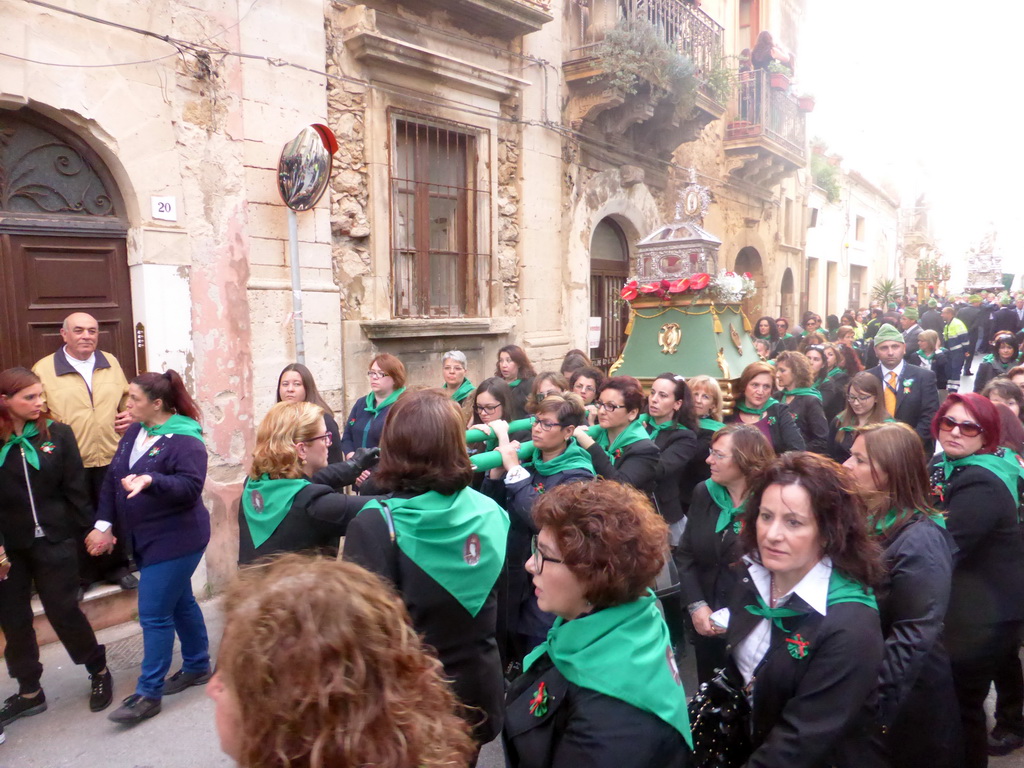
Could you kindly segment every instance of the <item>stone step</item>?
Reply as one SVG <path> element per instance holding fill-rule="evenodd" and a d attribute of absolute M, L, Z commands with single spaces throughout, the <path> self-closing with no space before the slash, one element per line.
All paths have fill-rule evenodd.
<path fill-rule="evenodd" d="M 117 585 L 97 584 L 87 591 L 81 603 L 82 609 L 95 631 L 137 620 L 138 616 L 137 601 L 137 590 L 123 590 Z M 32 605 L 37 642 L 40 646 L 59 641 L 56 634 L 46 617 L 38 597 L 32 599 Z M 0 632 L 0 654 L 2 654 L 6 644 Z"/>

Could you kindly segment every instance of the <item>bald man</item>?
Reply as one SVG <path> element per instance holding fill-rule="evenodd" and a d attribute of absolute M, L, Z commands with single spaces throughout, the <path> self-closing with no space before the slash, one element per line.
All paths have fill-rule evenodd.
<path fill-rule="evenodd" d="M 38 361 L 32 369 L 43 383 L 45 405 L 51 418 L 69 425 L 74 432 L 85 467 L 93 504 L 97 504 L 104 477 L 118 445 L 119 437 L 131 424 L 131 419 L 124 407 L 128 392 L 128 382 L 115 356 L 98 350 L 99 327 L 96 319 L 85 313 L 73 313 L 66 318 L 61 329 L 64 347 Z M 84 548 L 80 551 L 82 580 L 86 585 L 98 577 L 127 589 L 137 587 L 137 580 L 130 573 L 121 542 L 113 555 L 94 558 L 83 556 Z"/>

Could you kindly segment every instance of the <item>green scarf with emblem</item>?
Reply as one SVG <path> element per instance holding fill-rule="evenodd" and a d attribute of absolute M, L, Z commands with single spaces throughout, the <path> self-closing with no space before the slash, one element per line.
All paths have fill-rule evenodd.
<path fill-rule="evenodd" d="M 670 418 L 664 422 L 659 424 L 648 414 L 641 414 L 638 420 L 649 431 L 649 435 L 652 440 L 656 438 L 661 432 L 676 429 L 686 429 L 686 427 Z"/>
<path fill-rule="evenodd" d="M 618 436 L 610 445 L 607 431 L 600 426 L 591 427 L 588 431 L 589 436 L 602 448 L 610 460 L 614 462 L 616 458 L 615 453 L 636 442 L 651 439 L 640 420 L 636 419 L 628 424 Z"/>
<path fill-rule="evenodd" d="M 306 478 L 294 479 L 270 479 L 269 475 L 264 474 L 257 480 L 248 479 L 243 487 L 242 496 L 242 508 L 255 548 L 259 547 L 274 533 L 291 509 L 296 495 L 311 482 Z"/>
<path fill-rule="evenodd" d="M 390 511 L 395 533 L 395 543 L 403 553 L 448 592 L 474 617 L 478 614 L 492 591 L 504 564 L 509 523 L 508 515 L 495 501 L 469 487 L 451 495 L 443 495 L 432 490 L 411 498 L 391 498 L 384 502 Z M 381 501 L 371 501 L 359 513 L 371 510 L 383 511 Z"/>
<path fill-rule="evenodd" d="M 571 683 L 614 698 L 655 716 L 678 731 L 692 749 L 692 738 L 687 708 L 687 699 L 673 654 L 667 626 L 658 608 L 654 594 L 649 589 L 647 594 L 632 602 L 598 610 L 567 622 L 561 618 L 556 619 L 544 642 L 527 655 L 523 662 L 524 672 L 546 653 L 558 671 Z"/>
<path fill-rule="evenodd" d="M 713 502 L 719 509 L 719 516 L 716 523 L 715 532 L 719 533 L 732 525 L 734 532 L 738 534 L 741 523 L 739 517 L 744 513 L 745 499 L 737 505 L 733 506 L 731 495 L 726 487 L 708 478 L 704 483 Z"/>
<path fill-rule="evenodd" d="M 702 429 L 707 430 L 715 433 L 726 425 L 722 422 L 707 417 L 699 419 L 699 427 Z"/>
<path fill-rule="evenodd" d="M 36 422 L 25 422 L 21 436 L 12 434 L 0 449 L 0 467 L 6 460 L 8 452 L 15 446 L 21 446 L 26 462 L 36 470 L 40 470 L 40 462 L 37 450 L 30 440 L 39 434 Z M 47 419 L 47 425 L 53 424 L 53 420 Z"/>
<path fill-rule="evenodd" d="M 170 435 L 183 435 L 193 437 L 205 443 L 202 433 L 202 426 L 193 419 L 175 413 L 165 423 L 152 427 L 143 424 L 142 427 L 150 437 Z"/>
<path fill-rule="evenodd" d="M 534 448 L 533 454 L 532 465 L 538 474 L 547 477 L 558 473 L 576 469 L 586 470 L 594 475 L 594 468 L 590 454 L 579 445 L 575 438 L 571 438 L 567 443 L 564 451 L 553 459 L 545 462 L 539 449 Z"/>
<path fill-rule="evenodd" d="M 805 388 L 783 389 L 779 393 L 784 402 L 786 397 L 793 396 L 814 396 L 819 402 L 823 400 L 821 393 L 812 387 L 803 387 Z"/>
<path fill-rule="evenodd" d="M 948 481 L 954 469 L 966 466 L 980 466 L 995 474 L 1007 487 L 1015 504 L 1019 503 L 1018 479 L 1024 476 L 1024 470 L 1012 455 L 1012 452 L 1007 452 L 1001 456 L 994 454 L 976 454 L 962 458 L 950 460 L 943 452 L 941 463 L 944 480 Z"/>
<path fill-rule="evenodd" d="M 366 396 L 365 403 L 365 411 L 374 417 L 381 411 L 394 403 L 400 395 L 404 393 L 406 387 L 403 387 L 394 391 L 384 400 L 377 405 L 376 394 L 372 391 Z"/>
<path fill-rule="evenodd" d="M 748 405 L 745 401 L 736 403 L 736 409 L 742 412 L 761 416 L 771 407 L 779 404 L 779 401 L 773 398 L 769 398 L 763 405 L 757 408 Z"/>
<path fill-rule="evenodd" d="M 877 611 L 878 607 L 873 591 L 845 576 L 833 566 L 830 576 L 826 603 L 828 607 L 842 603 L 857 602 L 865 605 Z M 803 612 L 783 606 L 772 608 L 768 606 L 758 590 L 756 594 L 757 605 L 748 605 L 744 608 L 752 614 L 769 620 L 784 632 L 790 631 L 783 626 L 783 619 L 803 615 Z"/>
<path fill-rule="evenodd" d="M 451 394 L 451 399 L 458 403 L 462 403 L 472 392 L 475 386 L 470 382 L 468 378 L 464 378 L 462 384 Z M 449 389 L 447 384 L 442 385 L 445 390 Z"/>

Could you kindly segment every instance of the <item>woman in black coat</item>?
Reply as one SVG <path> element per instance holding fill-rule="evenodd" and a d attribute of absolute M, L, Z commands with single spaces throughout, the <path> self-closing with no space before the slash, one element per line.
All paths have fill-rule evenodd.
<path fill-rule="evenodd" d="M 357 448 L 350 460 L 328 465 L 327 456 L 332 440 L 319 405 L 301 400 L 297 403 L 282 402 L 272 407 L 259 426 L 252 467 L 243 488 L 239 511 L 239 566 L 284 552 L 302 552 L 332 556 L 337 554 L 339 538 L 345 535 L 348 524 L 368 501 L 369 497 L 349 495 L 339 492 L 376 463 L 379 449 Z"/>
<path fill-rule="evenodd" d="M 680 477 L 680 501 L 685 515 L 690 504 L 694 490 L 710 477 L 710 469 L 706 461 L 714 434 L 725 426 L 722 420 L 723 396 L 717 380 L 704 375 L 687 379 L 687 386 L 692 395 L 698 426 L 696 433 L 698 446 L 694 456 L 684 469 Z"/>
<path fill-rule="evenodd" d="M 1011 332 L 1006 331 L 995 334 L 991 342 L 994 352 L 985 355 L 975 377 L 974 392 L 980 393 L 988 382 L 994 378 L 1005 375 L 1018 364 L 1019 352 L 1019 346 L 1015 334 Z"/>
<path fill-rule="evenodd" d="M 759 430 L 750 426 L 731 425 L 715 433 L 706 461 L 712 476 L 695 490 L 677 556 L 684 600 L 695 630 L 694 642 L 699 683 L 711 679 L 717 669 L 725 666 L 728 658 L 725 640 L 725 621 L 717 624 L 711 618 L 713 613 L 727 607 L 735 584 L 735 573 L 730 567 L 740 555 L 736 548 L 739 521 L 743 511 L 749 478 L 771 462 L 775 454 Z"/>
<path fill-rule="evenodd" d="M 479 744 L 490 742 L 502 729 L 504 684 L 497 638 L 499 580 L 505 563 L 509 518 L 496 502 L 469 487 L 473 476 L 459 408 L 442 390 L 424 390 L 408 393 L 391 408 L 382 437 L 380 463 L 375 472 L 376 485 L 393 494 L 387 499 L 369 503 L 348 526 L 343 557 L 391 581 L 405 603 L 413 627 L 435 649 L 457 696 L 467 708 L 467 716 Z"/>
<path fill-rule="evenodd" d="M 499 350 L 495 371 L 495 375 L 503 379 L 508 385 L 512 392 L 510 411 L 505 417 L 510 422 L 525 418 L 529 415 L 526 407 L 536 373 L 532 364 L 522 347 L 515 345 L 507 345 Z"/>
<path fill-rule="evenodd" d="M 691 739 L 685 692 L 673 656 L 668 630 L 648 587 L 664 563 L 667 527 L 641 493 L 612 481 L 565 484 L 542 496 L 533 512 L 538 531 L 527 567 L 537 591 L 540 608 L 559 616 L 545 641 L 524 660 L 524 673 L 512 683 L 508 692 L 503 737 L 511 768 L 560 768 L 579 765 L 594 768 L 673 768 L 686 765 Z"/>
<path fill-rule="evenodd" d="M 937 390 L 945 391 L 951 374 L 949 355 L 947 351 L 941 347 L 941 339 L 937 332 L 925 329 L 918 337 L 918 352 L 919 366 L 935 373 Z"/>
<path fill-rule="evenodd" d="M 842 411 L 846 404 L 846 390 L 851 376 L 841 366 L 841 352 L 837 344 L 826 344 L 823 350 L 808 349 L 806 355 L 811 364 L 815 379 L 813 387 L 818 390 L 822 397 L 822 403 L 826 421 L 830 421 Z"/>
<path fill-rule="evenodd" d="M 75 665 L 85 665 L 91 680 L 90 711 L 104 710 L 112 700 L 113 686 L 104 651 L 78 604 L 78 577 L 76 547 L 84 529 L 92 525 L 93 514 L 80 453 L 71 427 L 48 420 L 42 412 L 42 384 L 35 374 L 24 368 L 11 368 L 0 373 L 0 510 L 0 625 L 6 641 L 5 660 L 10 676 L 18 681 L 19 692 L 7 698 L 0 712 L 0 723 L 40 713 L 48 707 L 40 683 L 43 670 L 33 623 L 32 590 L 37 592 L 46 616 Z"/>
<path fill-rule="evenodd" d="M 740 377 L 734 414 L 727 418 L 725 423 L 742 423 L 756 426 L 769 441 L 776 453 L 806 450 L 806 443 L 794 417 L 788 406 L 772 398 L 770 393 L 774 390 L 775 369 L 767 363 L 753 362 L 746 367 Z"/>
<path fill-rule="evenodd" d="M 806 449 L 821 454 L 827 454 L 828 423 L 825 417 L 821 393 L 813 387 L 814 378 L 810 361 L 804 354 L 797 352 L 784 352 L 776 360 L 776 383 L 780 391 L 773 396 L 780 402 L 788 406 L 805 442 Z M 820 359 L 823 360 L 823 353 L 820 347 L 811 347 L 818 351 Z"/>
<path fill-rule="evenodd" d="M 510 441 L 505 421 L 491 422 L 498 439 L 503 465 L 490 471 L 480 490 L 506 508 L 510 518 L 507 553 L 508 586 L 504 609 L 504 655 L 507 663 L 520 665 L 525 655 L 544 640 L 556 617 L 539 609 L 525 564 L 531 553 L 530 542 L 538 532 L 531 517 L 533 508 L 540 496 L 565 483 L 591 480 L 595 477 L 591 456 L 578 445 L 572 435 L 575 428 L 586 421 L 586 413 L 581 399 L 576 395 L 559 395 L 548 396 L 540 404 L 532 430 L 532 446 L 530 456 L 522 464 L 514 442 Z"/>
<path fill-rule="evenodd" d="M 727 638 L 730 645 L 730 674 L 739 686 L 752 685 L 751 741 L 753 753 L 746 765 L 784 768 L 873 768 L 887 765 L 877 740 L 874 718 L 878 670 L 884 655 L 877 605 L 869 589 L 882 576 L 878 548 L 869 538 L 863 508 L 846 473 L 840 472 L 831 460 L 805 451 L 782 454 L 752 482 L 739 537 L 744 556 L 737 589 L 731 601 Z"/>
<path fill-rule="evenodd" d="M 988 743 L 984 703 L 999 665 L 1010 653 L 1016 653 L 1024 612 L 1024 546 L 1017 523 L 1019 467 L 1008 462 L 1000 445 L 1000 420 L 995 406 L 979 394 L 950 394 L 935 415 L 932 431 L 943 450 L 929 465 L 934 506 L 946 513 L 947 526 L 956 543 L 950 600 L 945 627 L 945 643 L 950 655 L 963 732 L 965 755 L 961 764 L 970 768 L 987 765 Z M 1015 717 L 1020 728 L 1020 704 Z"/>
<path fill-rule="evenodd" d="M 595 471 L 601 477 L 630 485 L 645 493 L 652 494 L 657 486 L 659 451 L 639 420 L 644 403 L 643 389 L 635 378 L 627 376 L 615 376 L 604 381 L 595 404 L 599 409 L 598 425 L 594 427 L 579 426 L 574 433 L 576 440 L 591 456 Z"/>
<path fill-rule="evenodd" d="M 294 363 L 286 366 L 279 376 L 277 388 L 276 402 L 309 402 L 318 405 L 322 410 L 327 432 L 331 434 L 331 444 L 328 449 L 327 460 L 329 464 L 341 462 L 345 459 L 342 447 L 341 435 L 333 411 L 320 395 L 311 371 L 302 363 Z"/>
<path fill-rule="evenodd" d="M 884 549 L 885 579 L 876 591 L 885 641 L 885 655 L 879 676 L 878 721 L 883 729 L 883 740 L 893 765 L 902 768 L 956 768 L 962 751 L 958 705 L 955 695 L 949 658 L 940 638 L 950 595 L 954 544 L 942 517 L 928 502 L 928 477 L 918 455 L 920 437 L 904 423 L 889 423 L 863 428 L 853 444 L 851 457 L 846 463 L 870 513 L 869 526 Z"/>
<path fill-rule="evenodd" d="M 659 450 L 659 460 L 654 498 L 657 510 L 670 526 L 672 533 L 670 538 L 672 546 L 676 546 L 681 535 L 684 512 L 681 501 L 680 476 L 688 464 L 695 458 L 698 448 L 697 432 L 698 421 L 693 408 L 692 396 L 683 377 L 665 372 L 652 381 L 646 414 L 639 417 Z"/>

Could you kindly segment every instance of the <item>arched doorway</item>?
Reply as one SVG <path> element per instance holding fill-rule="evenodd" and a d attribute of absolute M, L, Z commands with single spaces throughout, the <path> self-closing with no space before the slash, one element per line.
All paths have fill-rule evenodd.
<path fill-rule="evenodd" d="M 599 347 L 590 350 L 593 362 L 600 367 L 607 369 L 617 358 L 626 341 L 625 330 L 628 319 L 628 306 L 620 298 L 620 291 L 629 274 L 630 258 L 629 244 L 622 227 L 611 218 L 607 217 L 598 222 L 593 231 L 590 250 L 591 277 L 590 282 L 590 317 L 601 317 L 601 338 Z"/>
<path fill-rule="evenodd" d="M 733 271 L 739 273 L 750 273 L 756 284 L 757 290 L 754 296 L 746 299 L 742 303 L 742 308 L 748 319 L 752 322 L 758 317 L 764 314 L 763 308 L 770 307 L 772 303 L 767 295 L 766 287 L 764 279 L 762 261 L 759 253 L 756 248 L 748 246 L 741 249 L 737 255 Z"/>
<path fill-rule="evenodd" d="M 127 219 L 123 200 L 109 171 L 96 153 L 82 140 L 62 126 L 26 108 L 15 111 L 0 110 L 0 292 L 4 343 L 0 345 L 0 368 L 31 364 L 61 346 L 59 331 L 64 318 L 75 310 L 91 313 L 100 325 L 100 348 L 114 353 L 129 379 L 136 371 L 126 244 Z"/>
<path fill-rule="evenodd" d="M 781 283 L 781 296 L 780 315 L 789 319 L 791 323 L 796 323 L 795 282 L 791 268 L 786 268 Z"/>

